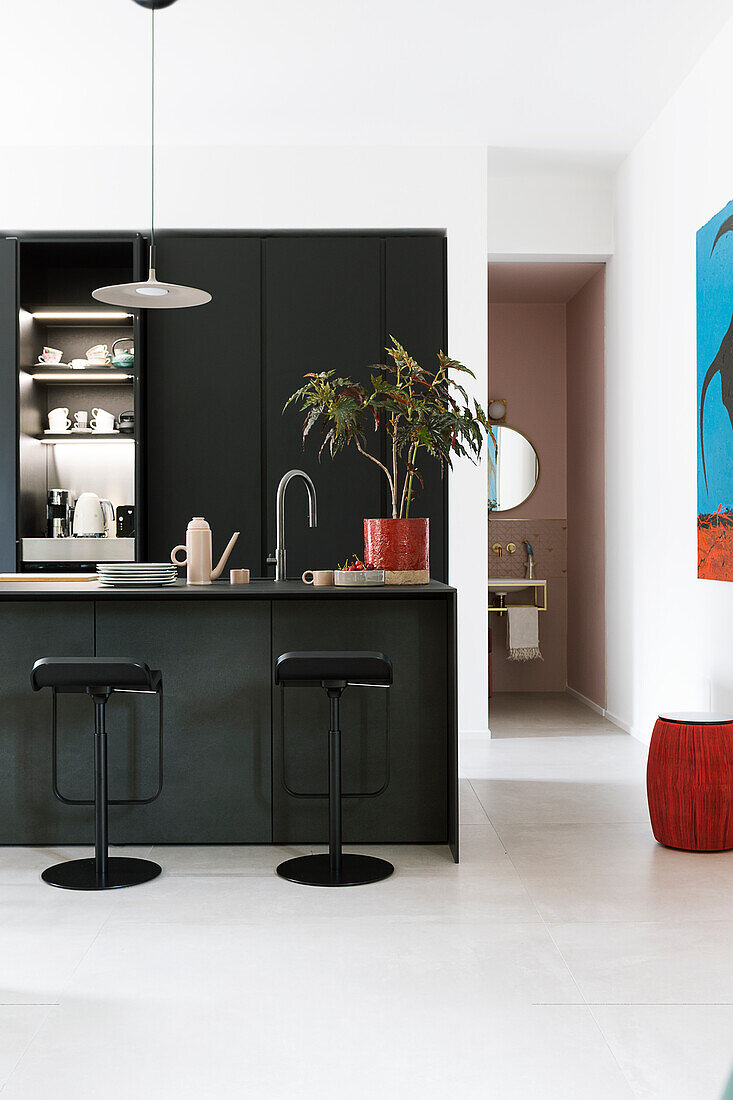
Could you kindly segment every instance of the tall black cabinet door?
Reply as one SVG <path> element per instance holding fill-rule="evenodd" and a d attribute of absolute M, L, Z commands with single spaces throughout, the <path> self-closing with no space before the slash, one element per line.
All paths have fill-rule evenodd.
<path fill-rule="evenodd" d="M 386 333 L 394 336 L 423 367 L 435 369 L 438 350 L 447 350 L 446 313 L 446 241 L 444 236 L 391 237 L 386 239 L 385 261 Z M 448 582 L 447 474 L 441 477 L 439 465 L 428 455 L 418 462 L 424 482 L 412 504 L 410 515 L 430 518 L 430 566 L 433 579 Z"/>
<path fill-rule="evenodd" d="M 97 601 L 95 627 L 97 656 L 110 656 L 120 651 L 130 653 L 162 672 L 164 699 L 164 785 L 160 798 L 146 806 L 112 806 L 110 813 L 110 832 L 117 843 L 267 843 L 271 841 L 271 707 L 270 604 L 263 600 L 164 600 L 141 603 L 131 600 Z M 108 707 L 110 791 L 123 791 L 118 797 L 147 797 L 155 788 L 157 764 L 157 708 L 151 696 L 130 694 L 114 696 Z"/>
<path fill-rule="evenodd" d="M 350 686 L 341 699 L 343 791 L 372 792 L 379 790 L 387 775 L 387 729 L 389 725 L 389 782 L 386 790 L 375 798 L 346 797 L 343 808 L 344 839 L 348 843 L 445 843 L 448 838 L 449 709 L 446 648 L 448 604 L 442 600 L 388 598 L 362 600 L 352 599 L 321 601 L 317 611 L 313 601 L 275 600 L 272 606 L 272 650 L 274 655 L 291 650 L 367 650 L 387 652 L 394 664 L 394 685 L 388 692 Z M 280 688 L 273 686 L 273 839 L 275 843 L 324 843 L 328 830 L 327 798 L 298 799 L 285 791 L 281 779 L 297 792 L 325 792 L 328 788 L 327 702 L 324 692 L 308 687 L 289 687 L 284 691 L 285 729 L 281 726 Z"/>
<path fill-rule="evenodd" d="M 208 289 L 214 297 L 209 304 L 196 308 L 148 311 L 147 400 L 147 506 L 149 560 L 166 561 L 174 544 L 185 542 L 186 526 L 193 515 L 205 516 L 213 529 L 215 562 L 234 529 L 242 532 L 231 562 L 258 571 L 261 544 L 260 463 L 260 239 L 241 237 L 183 236 L 162 238 L 157 245 L 158 272 L 164 280 Z"/>
<path fill-rule="evenodd" d="M 14 572 L 16 568 L 16 498 L 18 433 L 17 428 L 17 385 L 18 367 L 17 344 L 18 314 L 17 285 L 17 241 L 13 239 L 0 239 L 0 571 Z"/>
<path fill-rule="evenodd" d="M 381 471 L 351 447 L 332 459 L 326 454 L 318 461 L 319 440 L 313 436 L 303 451 L 301 439 L 302 417 L 292 406 L 283 416 L 283 407 L 288 397 L 302 384 L 305 373 L 329 370 L 367 382 L 369 365 L 383 360 L 383 319 L 381 285 L 381 241 L 375 237 L 273 237 L 264 242 L 264 352 L 266 387 L 264 398 L 266 442 L 263 477 L 266 539 L 262 556 L 274 551 L 276 540 L 274 507 L 277 485 L 284 472 L 299 467 L 312 477 L 318 493 L 318 528 L 308 529 L 304 486 L 295 483 L 288 489 L 286 535 L 288 577 L 296 578 L 307 568 L 332 568 L 349 554 L 363 554 L 363 518 L 382 515 Z M 367 448 L 378 457 L 380 444 L 377 436 L 367 438 Z"/>
<path fill-rule="evenodd" d="M 0 603 L 0 736 L 3 764 L 0 774 L 0 845 L 88 844 L 92 838 L 94 814 L 91 806 L 65 806 L 53 796 L 51 729 L 52 704 L 50 691 L 33 692 L 30 685 L 30 669 L 39 657 L 91 657 L 94 653 L 94 602 L 84 598 L 69 600 L 13 600 Z M 65 796 L 86 799 L 92 787 L 93 765 L 93 707 L 88 696 L 77 694 L 58 697 L 59 784 Z"/>

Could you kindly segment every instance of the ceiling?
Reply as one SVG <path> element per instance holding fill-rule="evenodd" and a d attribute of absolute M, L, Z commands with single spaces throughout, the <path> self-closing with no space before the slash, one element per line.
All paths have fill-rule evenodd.
<path fill-rule="evenodd" d="M 477 144 L 517 150 L 556 150 L 611 167 L 635 144 L 730 15 L 730 0 L 526 0 L 519 5 L 500 0 L 315 0 L 184 0 L 157 14 L 160 142 L 190 145 Z M 127 145 L 147 140 L 149 13 L 129 0 L 27 0 L 1 4 L 0 37 L 14 47 L 5 51 L 0 72 L 0 145 Z M 400 164 L 378 163 L 374 171 L 400 173 Z"/>
<path fill-rule="evenodd" d="M 491 262 L 488 269 L 489 302 L 493 304 L 506 303 L 567 303 L 605 265 L 596 263 L 531 262 Z"/>

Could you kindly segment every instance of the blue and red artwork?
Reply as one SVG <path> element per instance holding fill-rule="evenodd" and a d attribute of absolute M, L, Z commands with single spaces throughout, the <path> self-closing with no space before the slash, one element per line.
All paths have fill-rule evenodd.
<path fill-rule="evenodd" d="M 704 579 L 733 581 L 733 201 L 697 232 L 697 344 L 698 456 L 698 576 Z"/>

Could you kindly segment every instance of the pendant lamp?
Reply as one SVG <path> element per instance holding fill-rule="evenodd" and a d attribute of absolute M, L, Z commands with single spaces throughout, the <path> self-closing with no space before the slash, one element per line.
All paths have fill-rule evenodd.
<path fill-rule="evenodd" d="M 163 309 L 182 308 L 206 304 L 213 296 L 205 290 L 159 281 L 156 276 L 154 226 L 155 212 L 155 11 L 169 6 L 176 0 L 134 0 L 141 6 L 151 10 L 152 29 L 151 34 L 151 238 L 148 279 L 143 282 L 134 282 L 102 287 L 92 292 L 92 297 L 101 302 L 129 308 Z"/>

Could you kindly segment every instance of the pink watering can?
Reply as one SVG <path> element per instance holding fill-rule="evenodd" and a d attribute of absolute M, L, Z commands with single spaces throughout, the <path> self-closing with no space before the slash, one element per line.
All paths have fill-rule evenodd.
<path fill-rule="evenodd" d="M 240 532 L 234 532 L 220 560 L 215 568 L 212 567 L 212 534 L 208 522 L 202 517 L 193 517 L 187 526 L 186 544 L 176 546 L 171 553 L 171 561 L 178 566 L 187 566 L 187 583 L 191 585 L 209 584 L 220 577 Z M 177 557 L 179 551 L 185 552 L 186 558 L 180 561 Z"/>

